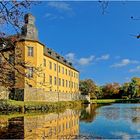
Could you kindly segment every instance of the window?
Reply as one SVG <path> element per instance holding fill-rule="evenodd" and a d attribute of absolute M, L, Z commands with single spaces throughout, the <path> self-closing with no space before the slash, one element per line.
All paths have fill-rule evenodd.
<path fill-rule="evenodd" d="M 59 77 L 59 86 L 61 86 L 61 79 Z"/>
<path fill-rule="evenodd" d="M 64 74 L 64 67 L 62 67 L 62 74 Z"/>
<path fill-rule="evenodd" d="M 58 78 L 54 77 L 54 85 L 58 84 L 57 83 L 57 79 Z"/>
<path fill-rule="evenodd" d="M 73 77 L 73 72 L 71 72 L 71 76 Z"/>
<path fill-rule="evenodd" d="M 70 69 L 69 71 L 69 77 L 70 75 Z"/>
<path fill-rule="evenodd" d="M 33 56 L 33 47 L 28 47 L 28 56 Z"/>
<path fill-rule="evenodd" d="M 44 66 L 45 68 L 46 66 L 46 59 L 43 60 Z"/>
<path fill-rule="evenodd" d="M 9 55 L 9 60 L 8 60 L 10 64 L 14 64 L 14 56 L 13 55 Z"/>
<path fill-rule="evenodd" d="M 62 79 L 62 85 L 64 88 L 64 79 Z"/>
<path fill-rule="evenodd" d="M 52 62 L 49 62 L 49 68 L 52 69 Z"/>
<path fill-rule="evenodd" d="M 43 83 L 45 83 L 45 72 L 43 75 Z"/>
<path fill-rule="evenodd" d="M 54 71 L 56 71 L 56 64 L 54 62 Z"/>
<path fill-rule="evenodd" d="M 51 85 L 52 85 L 52 76 L 49 76 L 49 80 Z"/>
<path fill-rule="evenodd" d="M 32 78 L 33 76 L 33 67 L 29 67 L 28 70 L 28 78 Z"/>
<path fill-rule="evenodd" d="M 69 80 L 69 89 L 71 86 L 71 84 Z"/>
<path fill-rule="evenodd" d="M 58 69 L 59 73 L 61 70 L 59 65 Z"/>
<path fill-rule="evenodd" d="M 67 76 L 67 68 L 65 71 L 65 72 Z"/>
<path fill-rule="evenodd" d="M 68 87 L 68 81 L 66 79 L 66 87 Z"/>

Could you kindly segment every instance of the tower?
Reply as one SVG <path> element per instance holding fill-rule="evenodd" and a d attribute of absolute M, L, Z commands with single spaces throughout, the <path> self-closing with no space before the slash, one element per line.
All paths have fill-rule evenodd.
<path fill-rule="evenodd" d="M 24 21 L 25 23 L 21 30 L 21 38 L 24 39 L 34 40 L 38 40 L 38 32 L 35 26 L 35 17 L 34 16 L 30 14 L 26 14 L 24 17 Z"/>

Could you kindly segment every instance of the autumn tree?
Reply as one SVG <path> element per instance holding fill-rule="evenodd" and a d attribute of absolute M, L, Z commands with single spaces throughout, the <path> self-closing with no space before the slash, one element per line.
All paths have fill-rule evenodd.
<path fill-rule="evenodd" d="M 118 83 L 110 83 L 108 84 L 107 84 L 103 86 L 102 87 L 102 93 L 103 91 L 102 95 L 103 93 L 103 98 L 120 98 L 120 93 L 119 95 L 120 88 L 120 84 Z"/>

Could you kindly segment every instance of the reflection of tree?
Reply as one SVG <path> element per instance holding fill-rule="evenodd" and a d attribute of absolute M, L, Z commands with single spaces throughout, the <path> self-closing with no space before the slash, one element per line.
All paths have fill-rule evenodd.
<path fill-rule="evenodd" d="M 135 123 L 140 123 L 140 117 L 134 117 L 133 119 L 132 117 L 132 122 Z"/>
<path fill-rule="evenodd" d="M 7 119 L 3 118 L 0 118 L 0 137 L 1 139 L 2 134 L 7 132 L 8 119 L 6 118 Z"/>
<path fill-rule="evenodd" d="M 23 117 L 18 117 L 20 118 L 16 117 L 18 118 L 10 119 L 9 118 L 8 123 L 4 132 L 0 133 L 0 138 L 3 139 L 3 138 L 6 139 L 18 139 L 16 138 L 21 139 L 25 138 L 24 137 L 24 121 Z"/>
<path fill-rule="evenodd" d="M 80 121 L 91 122 L 95 119 L 97 113 L 96 112 L 97 107 L 98 108 L 97 104 L 91 104 L 90 107 L 90 112 L 89 110 L 87 111 L 85 107 L 81 112 L 80 119 Z"/>

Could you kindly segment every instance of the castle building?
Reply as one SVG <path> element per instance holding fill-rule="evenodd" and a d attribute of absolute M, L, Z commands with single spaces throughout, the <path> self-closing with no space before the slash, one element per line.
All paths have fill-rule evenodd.
<path fill-rule="evenodd" d="M 79 94 L 79 71 L 74 68 L 72 64 L 72 63 L 69 62 L 63 57 L 51 49 L 47 47 L 38 40 L 38 34 L 37 30 L 35 26 L 35 18 L 30 14 L 26 14 L 24 19 L 25 23 L 21 30 L 21 34 L 16 41 L 15 45 L 14 54 L 15 63 L 19 65 L 15 66 L 20 72 L 16 71 L 15 71 L 14 75 L 16 80 L 14 84 L 14 98 L 12 94 L 13 99 L 28 101 L 34 100 L 41 101 L 39 100 L 47 101 L 68 100 L 70 100 L 77 99 Z M 16 58 L 19 57 L 20 55 L 20 58 Z M 11 57 L 11 55 L 8 56 Z M 21 65 L 18 64 L 20 63 Z"/>

